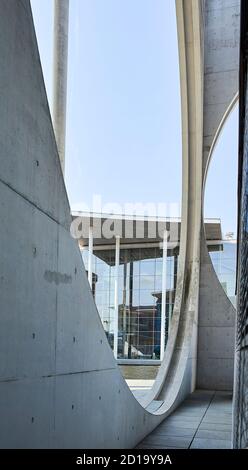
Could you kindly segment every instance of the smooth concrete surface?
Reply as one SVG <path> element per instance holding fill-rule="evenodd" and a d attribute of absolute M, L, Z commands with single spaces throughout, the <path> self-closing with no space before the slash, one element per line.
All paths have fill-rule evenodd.
<path fill-rule="evenodd" d="M 67 87 L 68 61 L 69 21 L 69 8 L 70 4 L 69 0 L 54 0 L 54 40 L 53 63 L 53 125 L 63 174 L 65 170 L 65 158 L 66 136 Z"/>
<path fill-rule="evenodd" d="M 197 367 L 197 388 L 202 389 L 229 390 L 233 390 L 234 370 L 235 327 L 235 309 L 224 291 L 213 268 L 212 262 L 206 246 L 202 238 L 201 249 L 201 267 L 200 274 L 199 307 L 198 342 Z"/>
<path fill-rule="evenodd" d="M 180 407 L 137 446 L 140 449 L 167 449 L 171 448 L 180 449 L 231 449 L 232 421 L 232 397 L 231 393 L 223 392 L 201 391 L 197 390 L 187 398 Z"/>
<path fill-rule="evenodd" d="M 1 220 L 0 237 L 1 256 L 0 297 L 1 306 L 0 329 L 0 446 L 10 448 L 40 447 L 51 448 L 131 448 L 141 441 L 194 390 L 196 381 L 199 286 L 200 282 L 200 242 L 202 195 L 203 84 L 203 13 L 201 0 L 177 0 L 177 14 L 180 50 L 183 128 L 183 191 L 181 245 L 175 306 L 165 357 L 153 386 L 141 405 L 129 390 L 110 349 L 90 289 L 77 243 L 70 237 L 71 216 L 47 101 L 29 0 L 0 0 L 1 13 L 0 18 L 0 107 L 3 117 L 0 129 L 0 216 Z M 198 416 L 192 420 L 198 423 Z"/>

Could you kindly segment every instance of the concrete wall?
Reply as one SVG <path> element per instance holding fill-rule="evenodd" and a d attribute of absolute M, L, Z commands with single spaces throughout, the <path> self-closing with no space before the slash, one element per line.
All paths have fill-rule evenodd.
<path fill-rule="evenodd" d="M 201 253 L 201 264 L 199 300 L 198 348 L 197 365 L 197 388 L 201 389 L 224 390 L 232 390 L 233 386 L 234 368 L 235 321 L 235 310 L 229 299 L 223 289 L 213 268 L 211 259 L 206 246 L 202 242 Z"/>

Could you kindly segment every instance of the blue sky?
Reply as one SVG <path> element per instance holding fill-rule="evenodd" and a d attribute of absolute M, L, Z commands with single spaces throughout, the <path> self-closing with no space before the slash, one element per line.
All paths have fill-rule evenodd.
<path fill-rule="evenodd" d="M 65 177 L 71 208 L 79 208 L 84 203 L 91 207 L 93 195 L 101 195 L 103 203 L 181 203 L 181 126 L 177 36 L 174 0 L 70 0 L 70 26 L 66 171 Z M 216 148 L 210 168 L 207 184 L 205 203 L 205 217 L 221 217 L 223 232 L 236 231 L 236 177 L 237 155 L 237 110 L 229 119 Z M 53 0 L 32 0 L 32 4 L 42 63 L 49 99 L 51 99 Z"/>

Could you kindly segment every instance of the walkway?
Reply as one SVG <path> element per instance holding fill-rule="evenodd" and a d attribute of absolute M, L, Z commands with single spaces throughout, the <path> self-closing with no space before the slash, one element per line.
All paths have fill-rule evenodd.
<path fill-rule="evenodd" d="M 137 400 L 140 401 L 148 392 L 152 387 L 155 380 L 141 379 L 127 379 L 126 381 L 130 389 Z"/>
<path fill-rule="evenodd" d="M 192 394 L 183 403 L 148 436 L 141 442 L 137 448 L 144 449 L 150 449 L 157 448 L 164 449 L 168 448 L 195 449 L 226 449 L 231 448 L 232 410 L 232 395 L 228 392 L 197 391 Z"/>

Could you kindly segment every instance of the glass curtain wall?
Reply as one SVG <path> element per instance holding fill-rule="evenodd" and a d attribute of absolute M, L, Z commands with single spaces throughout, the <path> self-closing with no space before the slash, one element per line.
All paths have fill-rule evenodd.
<path fill-rule="evenodd" d="M 210 256 L 215 270 L 221 284 L 224 290 L 232 303 L 236 308 L 236 297 L 235 293 L 236 281 L 236 257 L 237 245 L 236 241 L 223 241 L 223 243 L 219 245 L 218 249 L 215 248 L 216 251 L 211 251 Z"/>
<path fill-rule="evenodd" d="M 162 248 L 143 248 L 121 249 L 118 286 L 118 358 L 125 359 L 160 359 L 161 314 L 162 288 L 163 254 Z M 114 304 L 115 280 L 115 250 L 113 246 L 113 249 L 95 250 L 93 255 L 92 266 L 93 277 L 92 282 L 92 288 L 95 301 L 107 336 L 112 349 L 114 341 L 114 324 L 115 308 Z M 177 253 L 168 252 L 167 261 L 166 297 L 165 344 L 168 337 L 169 322 L 172 314 L 174 302 L 177 270 Z M 86 269 L 88 264 L 88 251 L 83 249 L 83 258 Z"/>
<path fill-rule="evenodd" d="M 152 248 L 144 246 L 143 248 L 120 249 L 120 258 L 118 286 L 118 359 L 160 359 L 162 288 L 163 258 L 163 251 L 160 247 Z M 112 348 L 114 344 L 115 292 L 115 245 L 103 250 L 94 249 L 92 260 L 92 291 L 106 335 Z M 234 305 L 236 304 L 235 289 L 236 249 L 236 242 L 224 242 L 214 246 L 209 246 L 210 254 L 217 275 L 226 293 Z M 165 346 L 167 341 L 170 321 L 173 311 L 175 296 L 179 246 L 173 250 L 168 250 L 166 265 L 166 296 L 165 319 Z M 82 253 L 86 271 L 88 264 L 88 252 L 86 248 Z"/>
<path fill-rule="evenodd" d="M 118 341 L 119 357 L 133 359 L 160 359 L 161 313 L 162 287 L 163 253 L 160 248 L 140 248 L 138 249 L 125 249 L 120 251 L 119 296 L 119 309 L 118 316 L 119 336 Z M 175 289 L 174 256 L 172 255 L 167 257 L 167 276 L 166 285 L 167 289 L 165 329 L 166 333 L 166 342 L 168 335 L 168 328 L 174 302 Z"/>

